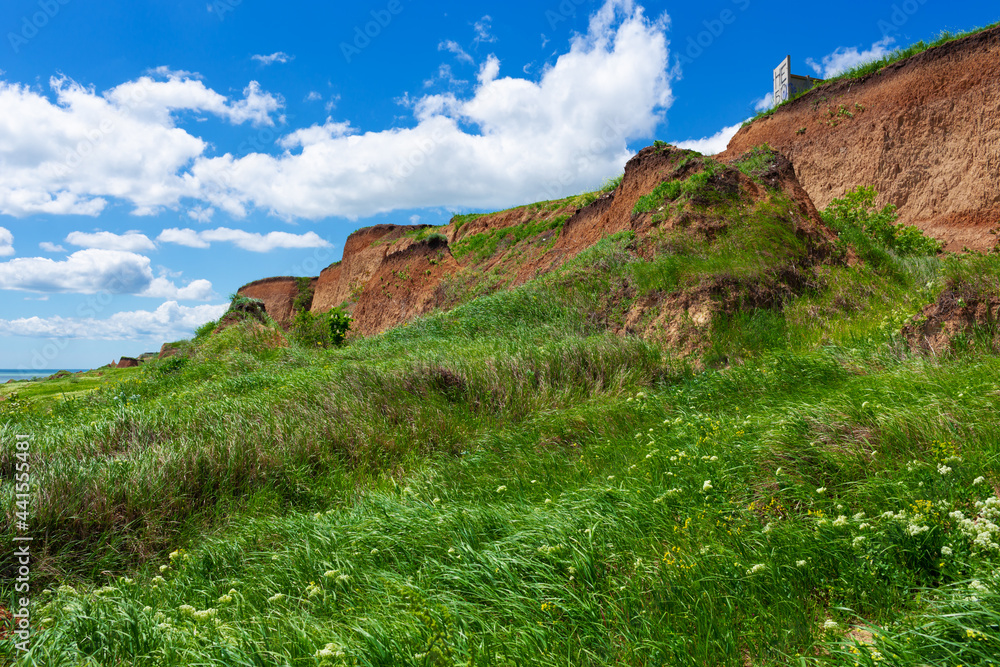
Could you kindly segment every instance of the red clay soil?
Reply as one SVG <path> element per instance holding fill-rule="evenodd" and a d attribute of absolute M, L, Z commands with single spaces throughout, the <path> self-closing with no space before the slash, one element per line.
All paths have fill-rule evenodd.
<path fill-rule="evenodd" d="M 453 223 L 432 231 L 423 226 L 380 225 L 356 231 L 347 239 L 342 260 L 324 270 L 315 283 L 315 293 L 311 310 L 318 313 L 342 305 L 353 318 L 352 335 L 373 335 L 440 308 L 449 309 L 474 295 L 517 286 L 557 267 L 608 235 L 631 229 L 642 239 L 655 229 L 661 231 L 676 225 L 695 233 L 712 234 L 712 230 L 700 229 L 707 222 L 682 215 L 654 223 L 652 213 L 632 215 L 637 201 L 665 180 L 683 179 L 703 168 L 706 159 L 693 152 L 669 147 L 648 147 L 627 163 L 621 186 L 581 209 L 576 198 L 531 205 L 484 215 L 457 226 Z M 763 173 L 755 175 L 761 184 L 731 168 L 723 170 L 710 185 L 728 190 L 749 204 L 772 197 L 772 189 L 782 191 L 793 203 L 787 215 L 797 234 L 809 240 L 811 262 L 828 257 L 831 237 L 787 160 L 778 155 Z M 249 284 L 240 293 L 264 300 L 268 313 L 286 327 L 291 323 L 291 302 L 298 291 L 293 278 L 278 278 Z M 696 329 L 710 320 L 709 305 L 719 301 L 709 287 L 696 294 L 688 294 L 675 304 L 687 313 L 694 339 L 700 336 Z M 621 333 L 642 333 L 651 319 L 645 310 L 664 306 L 664 295 L 658 295 L 651 303 L 638 303 L 627 315 Z M 481 233 L 494 233 L 495 251 L 485 257 L 462 243 Z M 519 240 L 515 234 L 495 234 L 499 230 L 520 228 L 531 223 L 552 223 L 552 228 Z M 420 229 L 439 233 L 417 241 Z M 669 316 L 661 313 L 655 324 L 663 329 Z M 667 342 L 678 342 L 687 334 L 667 335 Z"/>
<path fill-rule="evenodd" d="M 444 305 L 440 287 L 443 280 L 471 267 L 472 260 L 468 255 L 460 262 L 451 254 L 449 244 L 489 231 L 517 226 L 533 221 L 544 221 L 571 214 L 578 210 L 574 205 L 557 203 L 549 206 L 533 205 L 485 215 L 459 226 L 450 223 L 437 231 L 448 240 L 432 238 L 417 240 L 413 233 L 425 229 L 426 225 L 408 226 L 378 225 L 353 232 L 346 241 L 342 260 L 324 270 L 318 278 L 311 311 L 320 313 L 341 305 L 353 316 L 352 333 L 363 335 L 373 335 Z M 533 252 L 520 253 L 516 266 L 510 267 L 504 286 L 519 284 L 536 276 L 540 264 L 552 264 L 547 260 L 541 262 L 543 251 Z M 497 269 L 501 258 L 489 258 L 475 267 L 480 273 Z M 548 241 L 544 233 L 538 242 Z"/>
<path fill-rule="evenodd" d="M 946 243 L 945 250 L 989 250 L 996 245 L 1000 218 L 1000 26 L 978 34 L 941 45 L 857 80 L 842 80 L 823 85 L 739 131 L 719 159 L 729 161 L 763 142 L 789 157 L 799 181 L 819 209 L 857 185 L 874 186 L 880 194 L 879 204 L 896 204 L 901 223 L 912 224 Z"/>
<path fill-rule="evenodd" d="M 646 147 L 627 163 L 625 172 L 626 176 L 618 189 L 603 196 L 568 220 L 554 250 L 574 255 L 608 235 L 631 229 L 640 235 L 648 232 L 652 226 L 652 213 L 633 217 L 632 212 L 639 199 L 665 180 L 681 180 L 700 170 L 703 160 L 697 153 L 669 146 L 664 148 Z M 802 218 L 810 233 L 818 232 L 831 241 L 834 235 L 822 224 L 817 210 L 809 196 L 797 181 L 791 165 L 785 157 L 778 155 L 768 171 L 760 176 L 767 186 L 781 190 L 799 206 L 798 216 Z M 728 187 L 740 189 L 756 200 L 767 197 L 766 191 L 746 176 L 730 172 L 728 178 L 738 178 L 738 182 L 729 183 Z M 734 155 L 732 159 L 738 159 L 741 155 Z"/>
<path fill-rule="evenodd" d="M 436 289 L 445 275 L 456 271 L 460 268 L 443 240 L 427 239 L 419 242 L 408 243 L 404 249 L 394 252 L 383 259 L 374 269 L 352 310 L 353 322 L 350 329 L 356 334 L 367 335 L 383 331 L 432 311 L 437 306 Z"/>
<path fill-rule="evenodd" d="M 277 322 L 286 326 L 290 323 L 294 315 L 293 304 L 299 293 L 297 279 L 293 277 L 274 277 L 255 281 L 240 288 L 237 293 L 242 296 L 257 299 L 263 301 L 265 305 L 265 311 Z M 315 289 L 317 279 L 313 278 L 312 284 Z"/>
<path fill-rule="evenodd" d="M 311 310 L 316 313 L 325 312 L 346 302 L 355 300 L 363 287 L 369 282 L 388 255 L 399 251 L 411 242 L 405 235 L 426 227 L 426 225 L 408 226 L 382 224 L 358 230 L 349 236 L 345 244 L 342 260 L 324 270 L 318 280 Z"/>
<path fill-rule="evenodd" d="M 13 635 L 14 622 L 12 613 L 4 607 L 0 605 L 0 641 L 7 639 Z"/>
<path fill-rule="evenodd" d="M 995 345 L 1000 337 L 1000 301 L 995 297 L 965 300 L 955 291 L 947 290 L 933 303 L 925 307 L 921 313 L 903 327 L 902 333 L 912 349 L 925 351 L 937 355 L 951 351 L 957 338 L 964 336 L 968 339 L 976 335 L 989 337 Z"/>

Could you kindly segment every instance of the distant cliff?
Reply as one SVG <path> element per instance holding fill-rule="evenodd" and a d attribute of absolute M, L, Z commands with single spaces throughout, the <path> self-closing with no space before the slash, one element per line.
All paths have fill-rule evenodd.
<path fill-rule="evenodd" d="M 874 186 L 880 194 L 880 202 L 896 204 L 901 222 L 914 225 L 946 243 L 946 250 L 970 249 L 988 251 L 995 247 L 1000 229 L 1000 26 L 925 51 L 858 80 L 839 80 L 821 86 L 739 131 L 719 159 L 732 159 L 765 142 L 790 158 L 799 181 L 820 209 L 856 185 Z"/>

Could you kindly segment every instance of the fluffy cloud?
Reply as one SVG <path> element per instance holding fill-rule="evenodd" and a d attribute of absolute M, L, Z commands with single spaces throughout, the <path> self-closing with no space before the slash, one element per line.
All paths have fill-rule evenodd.
<path fill-rule="evenodd" d="M 739 130 L 742 123 L 737 124 L 723 128 L 714 135 L 700 139 L 674 142 L 677 147 L 697 151 L 705 155 L 713 155 L 724 151 L 727 147 L 729 142 L 732 138 Z"/>
<path fill-rule="evenodd" d="M 61 261 L 38 257 L 14 259 L 0 264 L 0 289 L 17 290 L 46 293 L 74 293 L 91 294 L 101 292 L 165 298 L 194 299 L 207 299 L 212 297 L 211 282 L 198 280 L 183 288 L 178 288 L 165 278 L 154 278 L 149 258 L 134 253 L 117 250 L 88 249 L 76 252 Z"/>
<path fill-rule="evenodd" d="M 211 113 L 233 123 L 269 124 L 282 102 L 251 81 L 240 100 L 227 100 L 189 73 L 161 69 L 102 94 L 62 78 L 51 80 L 55 103 L 26 87 L 0 82 L 0 162 L 6 166 L 0 192 L 0 213 L 22 216 L 36 213 L 97 215 L 114 199 L 130 202 L 136 214 L 150 214 L 191 201 L 240 217 L 257 208 L 283 218 L 363 217 L 394 210 L 428 207 L 501 207 L 516 202 L 554 198 L 594 187 L 619 170 L 629 157 L 628 141 L 650 137 L 672 102 L 666 36 L 667 16 L 652 20 L 631 0 L 609 0 L 592 15 L 587 33 L 573 36 L 569 50 L 544 70 L 537 81 L 501 75 L 501 62 L 494 56 L 487 57 L 468 96 L 447 93 L 403 98 L 414 116 L 410 127 L 363 132 L 336 118 L 288 134 L 280 144 L 283 154 L 209 155 L 209 144 L 176 125 L 179 111 Z M 487 16 L 476 25 L 478 45 L 493 40 Z"/>
<path fill-rule="evenodd" d="M 203 196 L 215 207 L 240 217 L 252 206 L 283 216 L 316 219 L 328 216 L 362 217 L 400 209 L 444 206 L 496 208 L 513 202 L 552 198 L 592 187 L 620 169 L 630 156 L 627 140 L 650 136 L 672 101 L 667 69 L 666 19 L 648 20 L 642 9 L 625 0 L 611 0 L 592 17 L 587 34 L 574 37 L 570 49 L 543 73 L 539 81 L 500 76 L 501 62 L 492 56 L 483 64 L 472 96 L 464 100 L 450 93 L 407 99 L 417 123 L 411 128 L 362 133 L 334 120 L 291 133 L 282 144 L 288 151 L 280 156 L 255 154 L 239 159 L 230 156 L 197 159 L 190 172 L 203 187 Z"/>
<path fill-rule="evenodd" d="M 276 62 L 281 64 L 285 64 L 295 58 L 288 54 L 280 51 L 269 55 L 253 55 L 252 59 L 261 63 L 262 65 L 267 66 Z"/>
<path fill-rule="evenodd" d="M 811 58 L 805 60 L 821 78 L 830 78 L 838 75 L 858 65 L 880 59 L 891 53 L 890 45 L 895 41 L 893 37 L 887 36 L 872 45 L 868 50 L 859 51 L 857 47 L 840 47 L 833 52 L 823 57 L 820 64 Z"/>
<path fill-rule="evenodd" d="M 771 108 L 774 104 L 774 97 L 773 92 L 768 92 L 762 97 L 754 102 L 754 110 L 758 112 L 764 111 Z"/>
<path fill-rule="evenodd" d="M 199 232 L 188 228 L 182 229 L 173 228 L 166 229 L 157 237 L 157 241 L 163 243 L 171 243 L 193 248 L 205 249 L 210 247 L 209 243 L 201 238 Z"/>
<path fill-rule="evenodd" d="M 150 214 L 166 206 L 176 206 L 181 197 L 198 195 L 199 190 L 181 171 L 205 152 L 208 144 L 175 125 L 175 113 L 184 110 L 213 113 L 232 123 L 274 124 L 269 115 L 282 105 L 279 99 L 261 91 L 256 81 L 248 84 L 243 100 L 232 101 L 213 91 L 187 73 L 162 69 L 116 87 L 101 95 L 64 77 L 53 77 L 49 83 L 55 101 L 27 86 L 0 81 L 0 163 L 4 164 L 4 178 L 0 186 L 0 213 L 20 217 L 38 213 L 98 215 L 112 198 L 130 202 L 137 214 Z"/>
<path fill-rule="evenodd" d="M 66 250 L 63 246 L 46 241 L 44 241 L 39 243 L 39 246 L 43 251 L 53 253 L 59 253 L 66 252 Z"/>
<path fill-rule="evenodd" d="M 67 243 L 83 248 L 94 249 L 117 250 L 130 252 L 149 251 L 156 249 L 154 243 L 145 235 L 134 231 L 121 235 L 103 231 L 94 233 L 72 232 L 65 239 Z"/>
<path fill-rule="evenodd" d="M 215 296 L 212 283 L 204 279 L 195 280 L 183 287 L 178 287 L 171 281 L 162 277 L 157 277 L 152 280 L 149 285 L 139 296 L 179 300 L 207 301 Z"/>
<path fill-rule="evenodd" d="M 140 339 L 171 340 L 190 335 L 198 326 L 218 318 L 227 310 L 228 304 L 189 307 L 180 305 L 175 301 L 168 301 L 153 311 L 139 311 L 119 312 L 106 319 L 62 317 L 41 318 L 35 317 L 10 320 L 0 319 L 0 335 L 51 338 L 71 338 L 117 340 L 135 340 Z"/>
<path fill-rule="evenodd" d="M 106 93 L 105 97 L 121 109 L 127 109 L 135 116 L 166 126 L 173 126 L 173 113 L 184 110 L 209 112 L 238 125 L 249 122 L 256 126 L 274 126 L 270 114 L 280 109 L 284 105 L 280 98 L 262 91 L 258 81 L 251 81 L 243 91 L 244 99 L 232 101 L 208 87 L 189 72 L 175 72 L 161 67 L 153 72 L 167 78 L 164 82 L 148 76 L 120 85 Z"/>
<path fill-rule="evenodd" d="M 0 256 L 7 256 L 15 253 L 13 246 L 14 235 L 9 230 L 3 227 L 0 227 Z"/>
<path fill-rule="evenodd" d="M 298 235 L 284 232 L 271 232 L 267 234 L 250 233 L 245 231 L 222 227 L 217 229 L 198 232 L 191 229 L 180 229 L 174 228 L 164 230 L 157 239 L 158 241 L 178 244 L 194 248 L 208 248 L 212 242 L 229 242 L 242 249 L 254 252 L 268 252 L 275 249 L 297 249 L 331 247 L 330 243 L 313 232 Z"/>

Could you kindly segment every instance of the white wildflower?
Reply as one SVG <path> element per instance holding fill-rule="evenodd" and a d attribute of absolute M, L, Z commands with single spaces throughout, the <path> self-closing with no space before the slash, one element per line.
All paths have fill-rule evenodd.
<path fill-rule="evenodd" d="M 711 482 L 711 480 L 707 480 L 703 483 L 702 492 L 706 492 L 714 488 Z"/>
<path fill-rule="evenodd" d="M 981 484 L 985 482 L 985 477 L 981 476 L 979 476 L 973 480 L 973 485 L 975 486 Z"/>
<path fill-rule="evenodd" d="M 826 493 L 827 489 L 825 486 L 824 487 L 820 487 L 816 489 L 816 493 L 820 495 Z"/>
<path fill-rule="evenodd" d="M 949 556 L 953 555 L 953 550 L 948 546 L 943 546 L 941 549 L 941 555 L 944 556 Z"/>
<path fill-rule="evenodd" d="M 217 615 L 217 609 L 213 608 L 209 608 L 209 609 L 197 611 L 194 612 L 193 616 L 196 621 L 203 622 L 207 621 L 216 617 Z"/>

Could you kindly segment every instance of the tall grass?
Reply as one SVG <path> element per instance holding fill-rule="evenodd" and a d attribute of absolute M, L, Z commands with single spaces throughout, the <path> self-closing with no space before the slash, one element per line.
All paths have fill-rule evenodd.
<path fill-rule="evenodd" d="M 707 333 L 707 355 L 718 362 L 703 371 L 638 338 L 611 333 L 606 308 L 613 291 L 678 250 L 668 244 L 642 260 L 635 235 L 629 231 L 604 240 L 553 274 L 334 350 L 276 347 L 273 334 L 250 325 L 233 327 L 193 345 L 191 356 L 111 376 L 101 388 L 68 400 L 39 396 L 1 407 L 0 493 L 5 511 L 13 506 L 11 435 L 33 433 L 35 497 L 31 523 L 38 540 L 33 616 L 38 628 L 27 656 L 0 639 L 0 664 L 47 665 L 501 665 L 992 664 L 1000 637 L 996 577 L 1000 516 L 994 488 L 1000 481 L 1000 359 L 974 349 L 932 359 L 911 353 L 898 334 L 902 322 L 947 286 L 995 274 L 995 257 L 909 258 L 884 248 L 885 260 L 821 267 L 816 288 L 792 295 L 779 307 L 745 309 L 719 317 Z M 789 240 L 752 231 L 762 219 L 748 217 L 725 238 L 686 252 L 708 258 L 694 269 L 709 277 L 782 265 L 799 251 Z M 2 599 L 14 593 L 8 576 L 0 581 Z M 13 529 L 5 523 L 0 538 L 10 544 Z"/>

